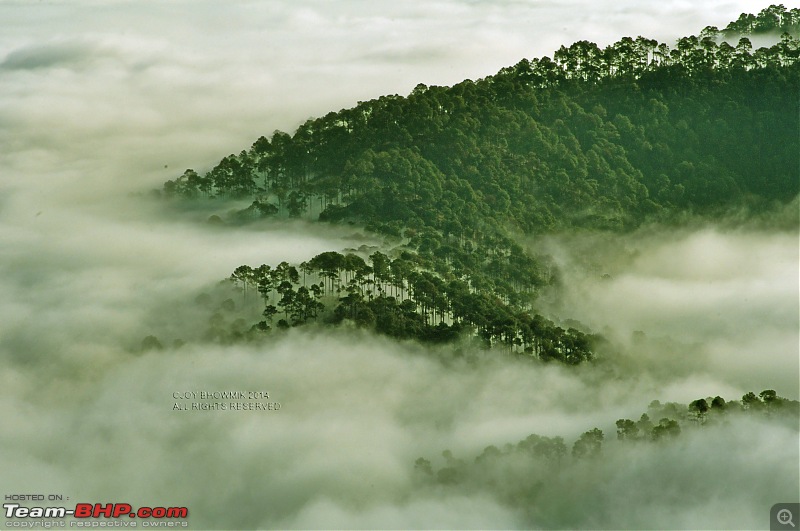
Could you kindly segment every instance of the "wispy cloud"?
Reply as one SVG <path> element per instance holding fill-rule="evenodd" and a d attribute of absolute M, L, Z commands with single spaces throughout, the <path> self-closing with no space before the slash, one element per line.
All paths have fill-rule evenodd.
<path fill-rule="evenodd" d="M 517 441 L 531 433 L 574 437 L 585 429 L 640 412 L 650 399 L 687 400 L 710 393 L 733 394 L 778 382 L 781 394 L 792 396 L 791 369 L 796 377 L 796 235 L 730 234 L 711 230 L 634 243 L 642 254 L 627 261 L 607 260 L 613 279 L 600 282 L 575 268 L 561 305 L 549 309 L 620 337 L 619 369 L 611 383 L 589 370 L 531 366 L 486 359 L 441 361 L 442 353 L 346 332 L 289 335 L 259 347 L 193 343 L 182 348 L 140 354 L 135 347 L 149 333 L 158 332 L 166 342 L 198 327 L 194 298 L 243 263 L 300 261 L 322 251 L 361 244 L 351 231 L 293 223 L 224 231 L 166 215 L 159 206 L 128 195 L 155 187 L 191 166 L 201 171 L 276 129 L 291 130 L 306 119 L 389 93 L 407 94 L 417 83 L 447 84 L 488 75 L 523 58 L 549 54 L 560 45 L 585 37 L 606 45 L 624 35 L 651 35 L 665 41 L 767 6 L 768 2 L 511 1 L 351 2 L 139 1 L 0 1 L 0 326 L 0 408 L 5 425 L 0 436 L 3 457 L 2 492 L 57 492 L 83 500 L 189 504 L 199 527 L 532 527 L 526 511 L 477 492 L 419 493 L 411 478 L 414 458 L 437 458 L 445 447 L 469 457 L 488 445 Z M 736 504 L 738 522 L 762 526 L 761 501 L 785 493 L 789 475 L 776 483 L 764 480 L 795 455 L 780 444 L 790 436 L 779 430 L 765 432 L 744 449 L 739 432 L 714 431 L 686 442 L 672 485 L 689 493 L 723 486 Z M 264 388 L 273 392 L 285 409 L 269 417 L 172 412 L 173 391 Z M 637 469 L 616 454 L 578 486 L 587 494 L 593 481 L 608 481 L 605 502 L 637 492 L 670 465 L 645 451 Z M 665 526 L 676 512 L 673 501 L 654 499 L 648 506 Z M 695 505 L 684 523 L 702 522 L 726 503 L 720 499 L 709 510 Z M 633 330 L 644 330 L 648 339 L 640 351 L 627 340 Z M 707 465 L 725 451 L 738 466 Z M 566 266 L 574 262 L 575 241 L 563 246 Z M 552 492 L 567 499 L 572 493 L 563 483 Z M 661 335 L 681 336 L 674 344 L 658 343 Z"/>

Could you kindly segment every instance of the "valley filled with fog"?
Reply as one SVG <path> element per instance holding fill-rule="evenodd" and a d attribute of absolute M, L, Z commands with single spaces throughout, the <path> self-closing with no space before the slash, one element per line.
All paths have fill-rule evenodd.
<path fill-rule="evenodd" d="M 292 130 L 305 120 L 383 94 L 407 94 L 418 82 L 446 84 L 487 75 L 526 56 L 542 55 L 583 37 L 609 43 L 629 30 L 667 40 L 768 5 L 720 1 L 699 7 L 676 1 L 645 9 L 633 1 L 582 3 L 462 2 L 329 5 L 305 0 L 291 8 L 252 4 L 87 2 L 0 3 L 0 300 L 0 409 L 2 413 L 0 494 L 59 493 L 76 502 L 188 506 L 192 528 L 766 528 L 771 504 L 798 500 L 798 427 L 754 416 L 686 431 L 668 444 L 625 445 L 615 439 L 615 420 L 639 417 L 652 401 L 685 403 L 717 395 L 732 401 L 769 388 L 791 401 L 799 398 L 798 230 L 697 222 L 678 228 L 649 225 L 625 235 L 567 234 L 519 238 L 522 247 L 552 256 L 561 276 L 536 302 L 544 316 L 602 334 L 607 340 L 595 363 L 573 366 L 533 363 L 469 345 L 427 346 L 348 328 L 294 328 L 256 343 L 223 344 L 201 338 L 208 316 L 197 303 L 242 263 L 298 263 L 322 252 L 381 245 L 382 238 L 353 225 L 275 219 L 242 226 L 209 224 L 208 216 L 244 206 L 231 203 L 181 213 L 149 192 L 190 167 L 204 169 L 276 129 Z M 469 462 L 490 446 L 515 444 L 532 434 L 563 437 L 568 446 L 595 426 L 605 433 L 603 460 L 579 462 L 561 471 L 524 467 L 450 484 L 421 480 L 414 461 L 425 457 L 436 470 L 447 465 L 442 451 Z M 268 391 L 280 411 L 175 411 L 175 393 L 229 390 Z M 164 346 L 143 350 L 143 340 L 154 334 Z"/>
<path fill-rule="evenodd" d="M 613 441 L 616 418 L 638 418 L 652 400 L 686 402 L 711 395 L 736 400 L 749 390 L 774 389 L 783 397 L 797 398 L 796 238 L 795 234 L 723 233 L 705 229 L 647 244 L 628 264 L 606 264 L 614 276 L 607 280 L 576 267 L 570 273 L 579 276 L 550 312 L 572 316 L 612 337 L 615 345 L 593 366 L 534 365 L 495 353 L 424 347 L 356 331 L 296 329 L 258 345 L 223 346 L 202 341 L 140 353 L 141 338 L 155 331 L 163 338 L 191 333 L 194 301 L 201 288 L 192 279 L 215 281 L 214 264 L 230 252 L 301 259 L 336 242 L 347 247 L 352 235 L 302 226 L 279 226 L 262 231 L 210 231 L 201 225 L 124 221 L 111 232 L 128 234 L 124 242 L 86 226 L 81 233 L 13 257 L 3 274 L 4 417 L 10 427 L 3 434 L 7 491 L 56 491 L 84 500 L 121 499 L 128 503 L 186 505 L 202 527 L 238 528 L 393 527 L 674 527 L 759 526 L 760 508 L 791 496 L 797 484 L 797 431 L 755 419 L 688 432 L 667 448 L 641 446 L 631 450 Z M 569 477 L 542 475 L 548 493 L 535 504 L 494 500 L 491 489 L 420 488 L 412 464 L 422 456 L 443 467 L 442 450 L 469 460 L 491 445 L 514 444 L 532 434 L 564 437 L 568 445 L 594 426 L 607 433 L 604 460 Z M 173 411 L 175 391 L 268 390 L 281 411 Z M 727 258 L 700 271 L 684 269 L 695 244 Z M 508 475 L 506 489 L 530 479 Z M 644 331 L 645 339 L 632 340 L 633 331 Z"/>

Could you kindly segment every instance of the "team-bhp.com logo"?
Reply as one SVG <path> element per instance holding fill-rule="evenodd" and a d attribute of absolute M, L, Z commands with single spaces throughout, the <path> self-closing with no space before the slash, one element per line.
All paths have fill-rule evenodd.
<path fill-rule="evenodd" d="M 188 515 L 188 507 L 141 507 L 134 509 L 129 503 L 114 503 L 100 504 L 78 503 L 74 508 L 58 507 L 25 507 L 15 503 L 4 503 L 5 518 L 65 518 L 69 516 L 78 519 L 120 518 L 161 519 L 186 519 Z"/>

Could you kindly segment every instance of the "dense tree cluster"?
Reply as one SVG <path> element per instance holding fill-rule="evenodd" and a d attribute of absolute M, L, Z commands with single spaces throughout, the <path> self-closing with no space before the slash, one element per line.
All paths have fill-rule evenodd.
<path fill-rule="evenodd" d="M 500 290 L 495 283 L 479 289 L 461 278 L 443 276 L 427 269 L 432 265 L 416 254 L 401 251 L 394 259 L 379 251 L 373 252 L 366 261 L 355 253 L 323 252 L 297 267 L 284 262 L 273 268 L 265 264 L 255 268 L 245 265 L 239 266 L 230 277 L 242 290 L 243 299 L 256 290 L 263 300 L 263 318 L 254 329 L 262 331 L 271 330 L 275 316 L 279 327 L 299 326 L 324 315 L 327 322 L 338 323 L 347 320 L 359 326 L 400 339 L 415 339 L 431 342 L 443 342 L 466 336 L 479 338 L 487 346 L 497 345 L 511 351 L 547 361 L 555 360 L 570 364 L 576 364 L 592 358 L 591 337 L 573 328 L 565 330 L 550 321 L 521 308 L 522 303 L 492 295 Z M 326 300 L 333 309 L 324 314 Z"/>
<path fill-rule="evenodd" d="M 166 194 L 190 197 L 253 197 L 251 215 L 260 216 L 279 211 L 298 217 L 321 211 L 321 220 L 355 219 L 383 232 L 399 234 L 403 228 L 430 229 L 441 235 L 473 240 L 502 226 L 529 232 L 576 226 L 619 228 L 635 226 L 646 219 L 688 209 L 701 212 L 734 205 L 792 200 L 797 194 L 798 112 L 798 10 L 774 5 L 757 15 L 745 15 L 722 31 L 708 26 L 699 35 L 679 39 L 673 48 L 645 37 L 625 38 L 603 49 L 585 40 L 555 51 L 554 56 L 522 61 L 487 78 L 446 87 L 418 86 L 408 97 L 386 96 L 303 123 L 293 136 L 282 132 L 258 139 L 248 151 L 226 157 L 203 177 L 192 170 L 165 185 Z M 773 46 L 755 49 L 746 35 L 731 44 L 735 32 L 746 34 L 786 30 Z"/>
<path fill-rule="evenodd" d="M 403 242 L 396 255 L 367 265 L 363 257 L 322 255 L 299 267 L 317 279 L 301 287 L 288 264 L 283 270 L 242 266 L 234 276 L 246 292 L 254 287 L 265 295 L 265 315 L 259 329 L 270 329 L 272 316 L 283 313 L 279 326 L 298 325 L 321 316 L 324 297 L 336 297 L 328 321 L 350 321 L 395 337 L 442 341 L 470 332 L 490 343 L 572 363 L 590 357 L 586 335 L 571 329 L 566 331 L 529 312 L 537 290 L 555 278 L 546 260 L 532 257 L 514 242 L 514 233 L 531 234 L 577 227 L 606 230 L 627 230 L 650 220 L 670 220 L 688 213 L 711 217 L 735 207 L 761 211 L 794 201 L 799 192 L 800 114 L 799 10 L 778 5 L 738 19 L 723 30 L 708 26 L 697 36 L 681 38 L 674 47 L 645 38 L 625 38 L 603 49 L 585 40 L 557 50 L 551 58 L 526 59 L 487 78 L 446 87 L 417 86 L 408 97 L 386 96 L 303 123 L 293 135 L 278 131 L 237 155 L 231 154 L 203 176 L 191 169 L 163 186 L 167 197 L 247 199 L 252 205 L 236 214 L 241 219 L 280 215 L 358 224 Z M 747 34 L 774 33 L 774 45 L 754 50 Z"/>
<path fill-rule="evenodd" d="M 782 5 L 773 5 L 761 11 L 757 16 L 750 14 L 743 14 L 735 21 L 730 23 L 721 33 L 727 38 L 733 38 L 741 35 L 775 33 L 781 34 L 785 33 L 796 34 L 800 33 L 800 9 L 796 8 L 788 10 Z"/>

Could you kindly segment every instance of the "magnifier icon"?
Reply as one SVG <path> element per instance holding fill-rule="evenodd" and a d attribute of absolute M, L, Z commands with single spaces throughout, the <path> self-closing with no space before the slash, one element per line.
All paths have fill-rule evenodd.
<path fill-rule="evenodd" d="M 793 516 L 792 512 L 788 509 L 781 509 L 776 515 L 778 522 L 784 525 L 791 525 L 792 528 L 795 528 L 795 524 L 793 522 Z"/>

